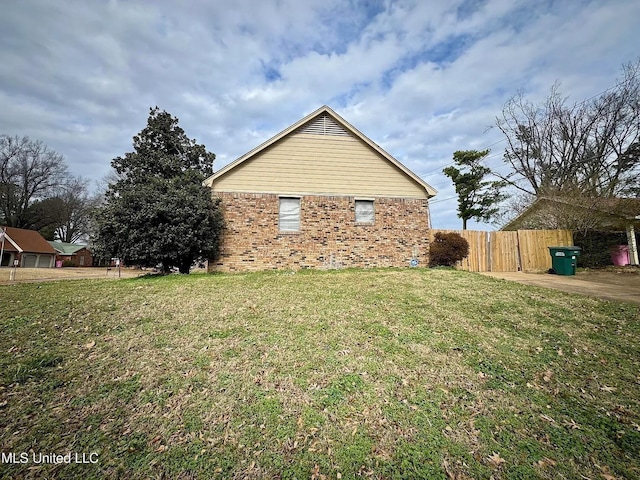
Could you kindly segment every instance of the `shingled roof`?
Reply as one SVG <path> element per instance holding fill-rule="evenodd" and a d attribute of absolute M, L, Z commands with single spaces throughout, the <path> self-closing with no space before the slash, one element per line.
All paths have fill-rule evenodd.
<path fill-rule="evenodd" d="M 57 251 L 59 255 L 72 255 L 81 250 L 87 248 L 87 245 L 81 245 L 70 243 L 61 242 L 55 241 L 48 241 L 49 244 Z"/>
<path fill-rule="evenodd" d="M 6 232 L 4 250 L 8 252 L 18 252 L 51 254 L 55 254 L 56 250 L 43 238 L 38 231 L 22 229 L 11 227 L 0 227 L 0 230 L 5 230 Z"/>
<path fill-rule="evenodd" d="M 612 197 L 608 198 L 586 197 L 573 197 L 541 196 L 516 217 L 503 226 L 501 230 L 511 230 L 522 228 L 522 224 L 549 205 L 563 207 L 575 212 L 579 211 L 590 218 L 601 221 L 604 225 L 616 226 L 623 229 L 630 224 L 640 225 L 640 198 L 628 198 Z"/>

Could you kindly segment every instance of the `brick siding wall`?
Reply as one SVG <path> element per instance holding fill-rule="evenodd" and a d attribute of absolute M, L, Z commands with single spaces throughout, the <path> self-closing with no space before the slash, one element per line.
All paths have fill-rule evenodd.
<path fill-rule="evenodd" d="M 355 224 L 355 198 L 344 196 L 301 196 L 300 232 L 291 233 L 279 232 L 279 196 L 274 194 L 216 193 L 220 197 L 226 225 L 223 237 L 221 257 L 215 262 L 209 262 L 209 271 L 247 271 L 276 269 L 409 266 L 412 258 L 416 258 L 421 266 L 428 265 L 428 201 L 421 199 L 375 198 L 375 220 L 373 224 Z"/>
<path fill-rule="evenodd" d="M 84 248 L 74 253 L 74 255 L 56 255 L 56 261 L 62 261 L 64 266 L 83 267 L 93 267 L 93 257 L 92 253 L 88 250 Z"/>

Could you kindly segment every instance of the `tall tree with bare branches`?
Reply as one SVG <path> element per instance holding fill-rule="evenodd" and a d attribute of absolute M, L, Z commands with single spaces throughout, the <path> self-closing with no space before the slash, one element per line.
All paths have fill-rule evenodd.
<path fill-rule="evenodd" d="M 495 174 L 507 184 L 534 198 L 547 195 L 570 197 L 608 197 L 640 195 L 640 59 L 634 63 L 624 65 L 621 78 L 615 86 L 602 94 L 584 101 L 571 104 L 561 92 L 558 83 L 551 89 L 551 93 L 543 103 L 535 104 L 527 100 L 522 93 L 517 94 L 504 105 L 501 115 L 496 118 L 496 125 L 506 137 L 507 145 L 503 159 L 511 168 L 507 175 Z"/>
<path fill-rule="evenodd" d="M 40 141 L 34 141 L 26 137 L 0 135 L 0 220 L 6 225 L 19 228 L 33 228 L 33 218 L 28 208 L 37 200 L 45 198 L 51 194 L 53 190 L 63 184 L 68 175 L 63 156 L 50 149 Z"/>
<path fill-rule="evenodd" d="M 33 228 L 38 230 L 46 238 L 68 243 L 87 242 L 89 238 L 93 211 L 99 206 L 99 197 L 89 193 L 89 181 L 81 177 L 69 177 L 61 186 L 54 191 L 53 195 L 45 199 L 37 201 L 29 208 L 30 218 L 34 223 Z"/>

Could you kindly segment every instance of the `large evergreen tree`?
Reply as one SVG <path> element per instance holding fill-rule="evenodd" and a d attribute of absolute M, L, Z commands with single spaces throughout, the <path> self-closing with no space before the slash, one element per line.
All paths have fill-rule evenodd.
<path fill-rule="evenodd" d="M 168 272 L 172 267 L 177 267 L 181 273 L 189 273 L 190 266 L 197 260 L 217 257 L 219 250 L 219 241 L 222 225 L 222 218 L 217 202 L 212 199 L 210 189 L 202 185 L 203 180 L 212 173 L 215 154 L 206 151 L 205 146 L 187 137 L 183 129 L 178 126 L 178 119 L 157 107 L 151 110 L 146 128 L 133 138 L 134 151 L 112 160 L 112 166 L 117 174 L 117 180 L 109 184 L 105 197 L 105 203 L 98 211 L 96 219 L 97 225 L 95 244 L 98 250 L 106 255 L 123 259 L 127 264 L 149 267 L 161 264 L 164 272 Z"/>

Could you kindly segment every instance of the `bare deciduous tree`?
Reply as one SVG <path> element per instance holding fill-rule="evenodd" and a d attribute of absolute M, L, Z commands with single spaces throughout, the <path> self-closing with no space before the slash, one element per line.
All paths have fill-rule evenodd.
<path fill-rule="evenodd" d="M 74 243 L 81 240 L 88 241 L 89 237 L 92 217 L 94 209 L 98 207 L 99 203 L 99 197 L 90 195 L 88 188 L 88 180 L 78 177 L 69 179 L 63 187 L 61 192 L 58 196 L 62 201 L 63 208 L 59 210 L 59 216 L 56 228 L 56 237 L 63 242 Z"/>
<path fill-rule="evenodd" d="M 0 135 L 0 219 L 4 225 L 20 228 L 33 228 L 33 219 L 30 215 L 29 208 L 33 202 L 50 196 L 54 189 L 60 187 L 68 177 L 67 168 L 62 156 L 49 148 L 40 141 L 33 141 L 26 137 Z"/>
<path fill-rule="evenodd" d="M 577 195 L 585 197 L 610 197 L 636 195 L 640 194 L 640 60 L 623 66 L 623 76 L 616 86 L 603 94 L 579 103 L 569 104 L 556 83 L 545 102 L 541 104 L 530 103 L 521 92 L 509 100 L 504 106 L 501 116 L 496 118 L 496 124 L 506 137 L 508 143 L 503 159 L 512 168 L 508 175 L 495 174 L 508 184 L 522 192 L 535 197 L 546 195 L 571 197 Z"/>

